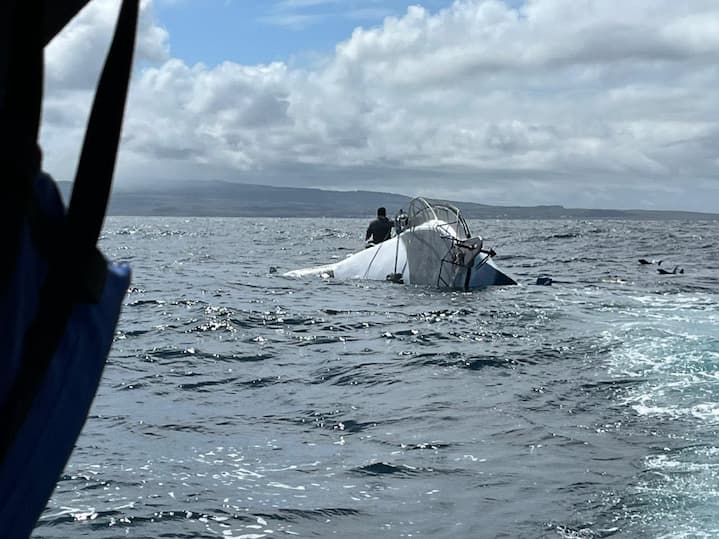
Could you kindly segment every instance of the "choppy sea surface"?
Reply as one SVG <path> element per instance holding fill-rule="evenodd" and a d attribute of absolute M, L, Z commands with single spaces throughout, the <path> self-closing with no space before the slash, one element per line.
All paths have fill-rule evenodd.
<path fill-rule="evenodd" d="M 109 218 L 100 245 L 111 258 L 131 263 L 134 275 L 99 391 L 77 446 L 33 535 L 37 538 L 84 537 L 452 537 L 719 537 L 719 222 L 585 221 L 479 221 L 470 223 L 498 253 L 495 261 L 523 284 L 466 293 L 388 283 L 285 279 L 280 272 L 339 259 L 360 248 L 365 220 Z M 682 266 L 685 274 L 659 275 L 656 265 L 638 265 L 639 257 L 664 260 L 662 267 Z M 553 277 L 553 286 L 534 286 L 539 274 Z"/>

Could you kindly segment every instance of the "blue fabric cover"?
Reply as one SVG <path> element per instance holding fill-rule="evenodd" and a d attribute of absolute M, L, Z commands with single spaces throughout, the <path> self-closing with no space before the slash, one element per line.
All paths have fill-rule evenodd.
<path fill-rule="evenodd" d="M 123 299 L 130 282 L 130 266 L 110 264 L 100 302 L 96 304 L 81 303 L 74 306 L 60 344 L 53 356 L 44 380 L 18 435 L 0 467 L 0 521 L 3 539 L 28 538 L 68 459 L 83 425 L 98 386 L 107 355 L 111 346 Z M 2 353 L 0 383 L 0 404 L 4 403 L 19 371 L 23 350 L 24 335 L 36 314 L 39 293 L 48 271 L 48 264 L 33 242 L 29 224 L 26 219 L 19 253 L 16 259 L 3 263 L 15 263 L 15 271 L 0 300 L 0 349 Z M 65 210 L 55 184 L 48 176 L 40 174 L 34 183 L 37 205 L 46 216 L 62 221 Z"/>

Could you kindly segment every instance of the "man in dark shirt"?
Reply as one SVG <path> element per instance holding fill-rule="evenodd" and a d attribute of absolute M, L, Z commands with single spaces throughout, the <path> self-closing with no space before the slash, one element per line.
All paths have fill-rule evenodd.
<path fill-rule="evenodd" d="M 390 239 L 393 225 L 392 221 L 386 217 L 386 210 L 383 206 L 377 209 L 377 218 L 370 223 L 367 230 L 365 239 L 367 243 L 371 240 L 372 243 L 377 244 Z"/>

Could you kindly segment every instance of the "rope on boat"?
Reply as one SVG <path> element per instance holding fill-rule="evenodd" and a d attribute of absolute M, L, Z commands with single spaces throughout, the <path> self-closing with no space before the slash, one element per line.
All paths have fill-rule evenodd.
<path fill-rule="evenodd" d="M 369 272 L 374 261 L 382 247 L 383 242 L 376 245 L 377 248 L 369 264 L 368 265 L 366 270 L 362 278 L 362 279 L 366 279 L 367 277 L 368 272 Z"/>

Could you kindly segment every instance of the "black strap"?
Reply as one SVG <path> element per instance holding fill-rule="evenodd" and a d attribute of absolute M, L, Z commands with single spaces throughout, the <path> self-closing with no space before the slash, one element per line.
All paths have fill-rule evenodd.
<path fill-rule="evenodd" d="M 112 182 L 131 68 L 137 22 L 138 0 L 123 0 L 113 41 L 99 83 L 89 121 L 77 170 L 67 218 L 68 233 L 78 254 L 89 256 L 97 243 L 103 223 Z"/>
<path fill-rule="evenodd" d="M 44 8 L 44 15 L 42 21 L 43 41 L 46 46 L 62 29 L 90 0 L 43 0 Z"/>
<path fill-rule="evenodd" d="M 12 34 L 8 42 L 7 67 L 7 84 L 3 86 L 4 94 L 0 103 L 0 198 L 3 202 L 3 209 L 0 213 L 0 226 L 3 249 L 10 261 L 16 260 L 19 247 L 23 220 L 31 198 L 32 180 L 40 168 L 40 152 L 36 142 L 39 129 L 43 83 L 43 51 L 38 28 L 32 24 L 43 4 L 39 0 L 17 1 L 7 10 L 12 15 L 6 26 Z M 0 293 L 4 292 L 15 269 L 14 264 L 7 263 L 0 266 Z"/>
<path fill-rule="evenodd" d="M 38 0 L 16 1 L 12 13 L 11 36 L 9 50 L 4 105 L 0 107 L 0 129 L 2 129 L 3 145 L 0 151 L 3 155 L 3 164 L 12 167 L 6 170 L 22 171 L 32 178 L 39 168 L 39 155 L 36 142 L 39 130 L 43 85 L 43 49 L 40 30 L 34 22 L 38 14 L 42 16 L 42 2 Z"/>
<path fill-rule="evenodd" d="M 80 162 L 64 235 L 64 249 L 68 251 L 63 259 L 51 258 L 48 276 L 40 293 L 36 317 L 26 333 L 20 370 L 5 402 L 0 410 L 0 416 L 5 422 L 0 432 L 0 460 L 4 459 L 22 425 L 43 382 L 53 356 L 61 340 L 74 305 L 79 300 L 72 282 L 78 280 L 78 267 L 82 276 L 93 262 L 97 265 L 96 244 L 103 218 L 110 189 L 130 73 L 137 20 L 138 0 L 123 0 L 112 44 L 103 71 L 93 107 Z M 78 265 L 71 268 L 67 260 Z"/>

